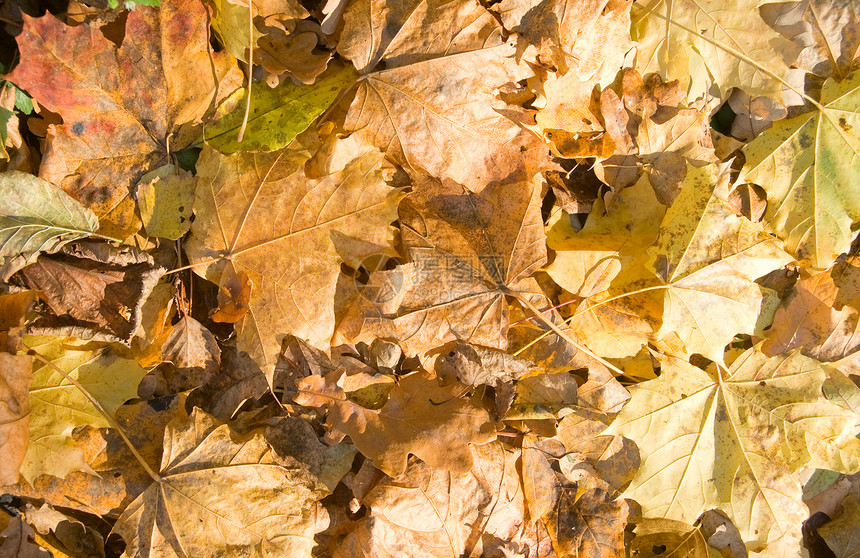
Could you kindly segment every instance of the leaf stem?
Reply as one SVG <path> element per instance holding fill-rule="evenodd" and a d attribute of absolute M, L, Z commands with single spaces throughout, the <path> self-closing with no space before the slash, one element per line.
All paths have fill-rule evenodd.
<path fill-rule="evenodd" d="M 241 126 L 237 136 L 237 142 L 241 143 L 243 140 L 249 117 L 251 103 L 251 99 L 253 75 L 254 32 L 253 19 L 253 2 L 249 0 L 249 7 L 248 11 L 249 23 L 249 48 L 248 71 L 247 90 L 245 110 Z"/>
<path fill-rule="evenodd" d="M 627 297 L 632 296 L 646 292 L 665 289 L 672 285 L 667 284 L 643 288 L 633 291 L 620 294 L 596 303 L 584 309 L 579 310 L 561 322 L 567 325 L 577 317 L 602 305 Z M 546 331 L 512 354 L 517 356 L 550 334 L 552 331 Z M 544 312 L 552 310 L 552 307 Z"/>
<path fill-rule="evenodd" d="M 514 296 L 522 304 L 527 308 L 547 326 L 560 337 L 571 345 L 615 372 L 619 375 L 623 375 L 624 372 L 611 363 L 599 356 L 583 345 L 574 340 L 543 314 L 524 294 L 512 291 L 505 293 Z"/>
<path fill-rule="evenodd" d="M 155 482 L 161 482 L 162 478 L 154 471 L 144 459 L 130 440 L 122 427 L 110 413 L 87 391 L 85 387 L 69 374 L 41 355 L 32 348 L 21 342 L 21 345 L 36 359 L 60 374 L 83 394 L 88 400 L 104 417 L 108 422 L 119 434 L 133 455 L 142 467 Z"/>

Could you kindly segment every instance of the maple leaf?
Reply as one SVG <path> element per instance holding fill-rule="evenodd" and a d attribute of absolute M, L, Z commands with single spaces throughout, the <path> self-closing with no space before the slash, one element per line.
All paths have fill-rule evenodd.
<path fill-rule="evenodd" d="M 722 93 L 736 86 L 752 94 L 779 94 L 788 66 L 781 56 L 775 52 L 790 52 L 790 43 L 765 23 L 758 13 L 758 1 L 744 0 L 728 6 L 717 0 L 651 0 L 633 10 L 631 35 L 638 43 L 636 68 L 643 75 L 656 71 L 666 80 L 678 79 L 691 98 L 696 98 L 707 89 L 706 78 L 700 68 L 710 74 Z"/>
<path fill-rule="evenodd" d="M 469 444 L 483 444 L 495 439 L 495 430 L 486 411 L 464 398 L 462 385 L 455 384 L 443 387 L 425 373 L 417 372 L 400 379 L 397 386 L 392 389 L 385 404 L 378 410 L 368 409 L 350 400 L 337 384 L 343 373 L 336 370 L 325 376 L 308 376 L 298 382 L 298 394 L 293 400 L 300 405 L 324 407 L 328 410 L 326 426 L 342 435 L 349 435 L 358 450 L 373 460 L 375 466 L 390 475 L 398 476 L 406 469 L 408 455 L 412 453 L 433 467 L 458 472 L 468 471 L 473 464 Z"/>
<path fill-rule="evenodd" d="M 728 193 L 728 177 L 724 171 L 708 166 L 701 169 L 690 167 L 681 192 L 664 216 L 655 245 L 649 249 L 651 270 L 664 282 L 665 289 L 662 325 L 656 337 L 670 343 L 675 337 L 682 343 L 684 356 L 699 353 L 716 362 L 722 362 L 724 348 L 737 333 L 754 333 L 762 304 L 763 294 L 755 280 L 793 260 L 783 251 L 779 242 L 765 232 L 761 226 L 735 214 L 726 200 Z M 721 317 L 718 321 L 711 318 L 716 311 Z"/>
<path fill-rule="evenodd" d="M 441 179 L 451 179 L 475 191 L 496 180 L 515 178 L 526 179 L 547 162 L 539 140 L 497 111 L 508 106 L 496 98 L 498 88 L 531 76 L 531 70 L 514 59 L 514 46 L 501 40 L 502 29 L 490 12 L 472 0 L 441 1 L 437 0 L 364 0 L 350 3 L 343 15 L 344 27 L 337 50 L 353 63 L 361 75 L 343 127 L 385 151 L 388 157 L 405 167 L 426 172 Z"/>
<path fill-rule="evenodd" d="M 801 467 L 816 467 L 848 472 L 860 467 L 860 440 L 856 436 L 860 422 L 860 390 L 840 372 L 796 352 L 768 358 L 756 346 L 739 356 L 728 371 L 716 363 L 703 370 L 676 358 L 661 356 L 662 376 L 632 388 L 632 398 L 605 433 L 619 434 L 634 440 L 640 448 L 642 465 L 624 494 L 642 504 L 644 517 L 662 517 L 690 523 L 706 510 L 717 506 L 729 515 L 749 549 L 788 552 L 799 547 L 800 523 L 807 514 L 801 499 L 801 486 L 792 473 Z"/>
<path fill-rule="evenodd" d="M 497 442 L 474 448 L 475 465 L 471 471 L 459 473 L 435 469 L 420 461 L 412 461 L 404 473 L 395 479 L 386 477 L 372 487 L 361 500 L 370 510 L 369 516 L 351 525 L 346 535 L 334 550 L 333 555 L 337 558 L 366 557 L 390 558 L 401 557 L 422 557 L 457 558 L 473 551 L 483 538 L 484 549 L 517 538 L 523 522 L 524 502 L 517 467 L 519 451 L 513 451 Z M 476 541 L 475 532 L 482 532 L 484 536 Z"/>
<path fill-rule="evenodd" d="M 822 87 L 820 104 L 816 105 L 817 110 L 777 122 L 743 149 L 747 161 L 738 181 L 757 183 L 768 193 L 768 204 L 764 219 L 770 229 L 784 239 L 789 250 L 797 254 L 799 260 L 814 269 L 827 269 L 839 254 L 847 251 L 854 235 L 852 228 L 860 218 L 860 207 L 854 179 L 860 172 L 860 116 L 858 112 L 860 74 L 838 83 L 829 78 Z"/>
<path fill-rule="evenodd" d="M 412 263 L 397 267 L 395 284 L 403 286 L 396 297 L 364 310 L 356 329 L 366 326 L 380 327 L 379 322 L 392 320 L 400 344 L 411 354 L 419 354 L 448 341 L 461 340 L 493 348 L 505 349 L 509 314 L 506 297 L 510 295 L 531 297 L 540 296 L 540 290 L 529 278 L 546 260 L 543 228 L 540 213 L 540 182 L 489 185 L 481 194 L 476 194 L 457 184 L 426 179 L 400 206 L 401 239 Z"/>
<path fill-rule="evenodd" d="M 84 460 L 81 450 L 74 445 L 71 436 L 72 430 L 79 426 L 90 425 L 98 427 L 112 426 L 92 401 L 96 401 L 105 412 L 113 414 L 122 404 L 136 396 L 138 383 L 146 373 L 135 361 L 119 357 L 107 346 L 77 340 L 70 338 L 34 337 L 25 339 L 25 344 L 54 366 L 49 366 L 40 360 L 35 363 L 30 388 L 30 441 L 20 474 L 29 482 L 42 473 L 62 477 L 73 471 L 95 472 Z M 76 385 L 53 367 L 55 366 L 78 383 Z"/>
<path fill-rule="evenodd" d="M 174 153 L 196 139 L 194 128 L 218 101 L 238 87 L 241 76 L 233 59 L 209 49 L 208 12 L 198 0 L 166 0 L 160 8 L 141 7 L 129 13 L 124 40 L 118 49 L 97 27 L 85 25 L 68 27 L 50 14 L 37 18 L 25 17 L 24 31 L 17 37 L 22 61 L 8 77 L 48 108 L 62 115 L 65 124 L 50 127 L 51 140 L 40 169 L 40 177 L 58 185 L 98 215 L 103 233 L 124 237 L 138 230 L 130 189 L 139 175 L 165 161 L 168 149 Z"/>
<path fill-rule="evenodd" d="M 783 353 L 798 348 L 806 355 L 827 362 L 838 361 L 852 355 L 860 346 L 860 340 L 856 339 L 858 327 L 860 301 L 856 289 L 858 277 L 858 262 L 856 256 L 837 263 L 833 268 L 798 281 L 792 292 L 786 296 L 774 316 L 772 327 L 768 331 L 768 338 L 762 349 L 768 355 Z"/>
<path fill-rule="evenodd" d="M 801 20 L 808 25 L 806 30 L 811 36 L 795 62 L 796 66 L 821 77 L 833 77 L 839 81 L 848 77 L 857 67 L 857 59 L 860 52 L 860 11 L 857 6 L 851 3 L 836 2 L 832 0 L 812 0 L 806 4 Z"/>
<path fill-rule="evenodd" d="M 221 425 L 200 410 L 195 410 L 188 421 L 181 424 L 168 426 L 164 436 L 164 451 L 158 480 L 126 508 L 114 527 L 128 545 L 123 556 L 189 556 L 214 557 L 232 553 L 258 551 L 265 555 L 310 556 L 314 534 L 327 526 L 328 518 L 316 503 L 322 495 L 301 472 L 277 465 L 271 449 L 259 431 L 237 438 L 226 425 Z"/>
<path fill-rule="evenodd" d="M 381 154 L 373 151 L 360 153 L 331 175 L 318 179 L 308 179 L 302 170 L 308 157 L 297 148 L 291 147 L 274 153 L 222 155 L 208 148 L 204 150 L 198 163 L 198 184 L 195 205 L 196 219 L 185 247 L 194 269 L 214 283 L 223 286 L 240 273 L 245 273 L 252 284 L 247 314 L 236 323 L 238 349 L 250 354 L 268 376 L 270 384 L 283 337 L 288 332 L 321 347 L 328 347 L 334 327 L 333 299 L 341 262 L 336 243 L 340 238 L 357 237 L 384 250 L 389 241 L 389 224 L 396 219 L 396 206 L 402 194 L 385 184 L 381 167 Z M 347 263 L 358 267 L 356 255 L 346 255 Z"/>

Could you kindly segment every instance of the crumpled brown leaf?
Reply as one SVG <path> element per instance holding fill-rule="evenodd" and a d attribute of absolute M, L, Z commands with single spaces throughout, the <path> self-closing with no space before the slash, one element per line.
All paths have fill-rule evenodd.
<path fill-rule="evenodd" d="M 53 314 L 45 313 L 31 325 L 31 331 L 41 333 L 60 332 L 97 340 L 129 342 L 140 324 L 142 317 L 142 305 L 165 270 L 157 265 L 148 253 L 129 247 L 119 248 L 91 241 L 81 241 L 66 246 L 57 254 L 39 256 L 36 263 L 27 266 L 17 273 L 23 283 L 40 294 Z"/>
<path fill-rule="evenodd" d="M 495 428 L 486 411 L 464 396 L 464 387 L 460 384 L 441 386 L 425 372 L 416 372 L 401 378 L 396 386 L 392 389 L 384 406 L 377 410 L 368 409 L 348 399 L 346 393 L 337 384 L 343 372 L 335 371 L 325 376 L 308 376 L 298 382 L 298 394 L 293 399 L 298 405 L 327 408 L 327 428 L 341 436 L 348 435 L 361 453 L 372 459 L 376 467 L 392 476 L 398 476 L 406 469 L 408 455 L 413 454 L 433 467 L 455 472 L 466 472 L 472 467 L 473 459 L 468 446 L 484 444 L 495 439 Z"/>
<path fill-rule="evenodd" d="M 99 216 L 102 234 L 126 237 L 140 227 L 129 192 L 139 175 L 165 162 L 167 151 L 174 152 L 196 140 L 194 126 L 222 99 L 241 84 L 241 75 L 233 59 L 210 50 L 207 11 L 198 0 L 167 0 L 159 7 L 140 6 L 129 13 L 123 45 L 118 48 L 96 27 L 84 25 L 69 28 L 49 13 L 41 18 L 25 17 L 25 29 L 18 37 L 22 63 L 9 75 L 10 80 L 33 95 L 39 102 L 62 116 L 65 124 L 49 127 L 49 146 L 40 169 L 40 176 L 64 189 Z"/>

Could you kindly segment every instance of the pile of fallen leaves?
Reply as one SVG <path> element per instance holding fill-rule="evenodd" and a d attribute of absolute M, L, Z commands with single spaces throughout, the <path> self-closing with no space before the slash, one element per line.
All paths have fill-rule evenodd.
<path fill-rule="evenodd" d="M 106 0 L 4 0 L 0 10 L 0 295 L 0 557 L 181 556 L 595 558 L 797 556 L 857 558 L 860 542 L 860 241 L 860 72 L 860 6 L 843 0 L 773 3 L 709 0 L 187 0 Z"/>

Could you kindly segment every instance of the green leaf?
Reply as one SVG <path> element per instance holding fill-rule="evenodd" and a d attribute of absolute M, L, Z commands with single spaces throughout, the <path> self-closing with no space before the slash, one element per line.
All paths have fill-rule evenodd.
<path fill-rule="evenodd" d="M 22 255 L 28 263 L 41 251 L 52 252 L 69 242 L 89 235 L 97 230 L 99 225 L 96 215 L 58 187 L 32 175 L 16 171 L 0 174 L 0 262 L 6 266 L 11 258 Z"/>
<path fill-rule="evenodd" d="M 177 240 L 190 230 L 196 182 L 190 172 L 179 170 L 172 165 L 166 165 L 143 176 L 138 184 L 136 195 L 141 218 L 147 234 L 151 237 L 159 237 L 171 240 Z"/>
<path fill-rule="evenodd" d="M 112 426 L 83 393 L 57 370 L 36 360 L 34 366 L 30 394 L 31 409 L 30 420 L 30 441 L 20 473 L 29 481 L 42 474 L 64 477 L 72 471 L 92 472 L 80 449 L 76 447 L 71 435 L 75 428 L 87 425 L 102 428 Z M 118 357 L 111 350 L 109 346 L 72 339 L 73 338 L 45 337 L 25 337 L 24 343 L 77 381 L 108 413 L 113 414 L 126 401 L 137 396 L 137 386 L 146 373 L 135 361 Z"/>
<path fill-rule="evenodd" d="M 853 236 L 852 228 L 860 219 L 860 106 L 860 72 L 851 79 L 838 83 L 829 78 L 822 87 L 821 109 L 786 120 L 778 121 L 743 149 L 747 161 L 739 180 L 758 184 L 768 192 L 768 204 L 764 219 L 772 231 L 785 240 L 787 249 L 795 252 L 800 261 L 816 269 L 828 268 L 838 255 L 848 250 Z"/>
<path fill-rule="evenodd" d="M 332 63 L 327 71 L 312 85 L 295 85 L 290 80 L 273 89 L 261 83 L 252 88 L 251 108 L 244 138 L 240 144 L 236 139 L 244 117 L 245 106 L 244 102 L 232 112 L 226 115 L 213 125 L 206 128 L 204 136 L 207 143 L 222 153 L 275 151 L 286 146 L 299 134 L 308 128 L 313 121 L 331 105 L 343 89 L 354 82 L 357 76 L 352 67 Z"/>

